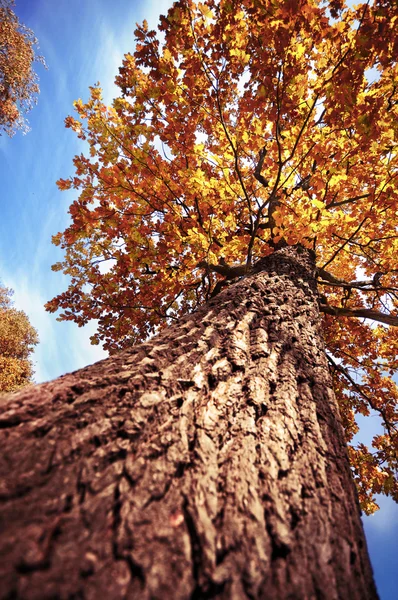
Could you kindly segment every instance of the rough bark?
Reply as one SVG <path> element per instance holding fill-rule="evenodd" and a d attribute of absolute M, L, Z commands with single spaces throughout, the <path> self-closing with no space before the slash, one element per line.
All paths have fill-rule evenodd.
<path fill-rule="evenodd" d="M 30 599 L 85 599 L 194 600 L 212 598 L 229 599 L 335 599 L 364 600 L 377 598 L 343 435 L 323 347 L 312 258 L 307 251 L 286 248 L 262 260 L 257 272 L 229 287 L 203 307 L 148 342 L 76 372 L 9 397 L 1 415 L 0 496 L 1 516 L 0 563 L 1 597 Z"/>

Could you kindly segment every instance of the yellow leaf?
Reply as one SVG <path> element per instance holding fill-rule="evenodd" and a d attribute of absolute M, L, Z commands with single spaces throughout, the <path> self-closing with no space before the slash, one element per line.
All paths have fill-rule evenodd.
<path fill-rule="evenodd" d="M 312 199 L 311 202 L 315 207 L 321 210 L 323 210 L 325 209 L 325 205 L 324 202 L 321 201 L 316 199 Z"/>
<path fill-rule="evenodd" d="M 247 131 L 244 131 L 242 135 L 242 139 L 244 143 L 247 143 L 249 140 L 249 135 Z"/>

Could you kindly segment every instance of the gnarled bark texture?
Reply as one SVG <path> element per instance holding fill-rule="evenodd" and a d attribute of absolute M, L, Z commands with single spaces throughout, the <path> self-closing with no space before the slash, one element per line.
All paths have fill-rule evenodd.
<path fill-rule="evenodd" d="M 377 598 L 339 417 L 320 334 L 313 262 L 309 252 L 288 247 L 261 261 L 257 272 L 229 287 L 203 307 L 148 342 L 55 381 L 30 388 L 8 398 L 1 416 L 0 492 L 1 504 L 0 577 L 2 598 L 47 599 L 96 599 L 179 600 L 215 598 L 232 600 L 253 599 L 338 599 L 361 600 Z"/>

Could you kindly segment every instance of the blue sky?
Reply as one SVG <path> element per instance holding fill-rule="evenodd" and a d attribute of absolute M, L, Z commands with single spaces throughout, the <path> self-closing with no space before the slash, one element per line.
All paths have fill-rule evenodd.
<path fill-rule="evenodd" d="M 88 86 L 100 81 L 104 90 L 106 101 L 110 102 L 116 93 L 113 82 L 124 53 L 133 49 L 135 23 L 145 19 L 155 28 L 160 14 L 166 12 L 171 0 L 56 0 L 17 0 L 15 9 L 21 21 L 34 30 L 49 68 L 47 72 L 38 64 L 41 92 L 38 104 L 28 116 L 31 130 L 26 136 L 18 132 L 12 139 L 0 135 L 0 266 L 0 281 L 15 291 L 14 300 L 17 307 L 24 310 L 39 333 L 40 343 L 34 355 L 37 381 L 45 381 L 92 363 L 106 356 L 102 349 L 90 345 L 89 337 L 96 326 L 92 325 L 79 329 L 74 323 L 58 323 L 54 315 L 44 312 L 43 304 L 66 289 L 64 275 L 50 271 L 51 264 L 62 259 L 61 251 L 51 244 L 51 235 L 65 229 L 68 222 L 67 210 L 75 195 L 75 191 L 59 192 L 55 184 L 56 179 L 69 177 L 73 172 L 72 157 L 85 149 L 72 131 L 64 129 L 64 118 L 73 112 L 72 102 L 80 97 L 84 100 L 88 98 Z M 375 515 L 364 519 L 369 548 L 381 600 L 392 600 L 397 597 L 398 577 L 398 506 L 384 497 L 378 499 L 382 509 Z M 367 426 L 368 444 L 372 426 Z"/>

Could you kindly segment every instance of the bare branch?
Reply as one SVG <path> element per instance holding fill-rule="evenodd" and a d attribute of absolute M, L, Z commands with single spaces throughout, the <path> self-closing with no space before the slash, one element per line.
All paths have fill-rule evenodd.
<path fill-rule="evenodd" d="M 378 311 L 370 309 L 360 308 L 356 309 L 352 308 L 338 307 L 332 306 L 321 302 L 320 307 L 321 312 L 335 316 L 344 316 L 371 319 L 391 326 L 398 327 L 398 316 L 382 313 Z"/>
<path fill-rule="evenodd" d="M 335 362 L 333 358 L 328 354 L 326 352 L 326 357 L 335 370 L 339 371 L 350 383 L 359 395 L 363 397 L 368 403 L 372 410 L 379 413 L 382 418 L 387 431 L 390 436 L 397 431 L 395 425 L 389 421 L 384 410 L 376 406 L 372 400 L 363 390 L 360 385 L 356 383 L 349 373 L 347 369 L 340 364 Z"/>
<path fill-rule="evenodd" d="M 254 173 L 255 178 L 265 187 L 268 187 L 269 183 L 269 181 L 265 179 L 265 177 L 261 175 L 261 172 L 266 154 L 267 153 L 266 146 L 265 146 L 260 150 L 259 155 L 259 160 L 256 166 Z"/>

